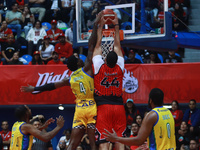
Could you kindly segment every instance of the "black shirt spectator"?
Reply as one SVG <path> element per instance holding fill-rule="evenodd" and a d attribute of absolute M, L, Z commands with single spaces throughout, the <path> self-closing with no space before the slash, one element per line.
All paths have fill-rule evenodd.
<path fill-rule="evenodd" d="M 174 51 L 170 51 L 168 52 L 169 54 L 167 57 L 167 59 L 166 57 L 164 62 L 167 63 L 174 63 L 183 62 L 181 57 L 176 55 Z"/>
<path fill-rule="evenodd" d="M 18 52 L 16 52 L 13 54 L 13 58 L 11 62 L 9 62 L 9 65 L 22 65 L 24 64 L 20 61 L 19 60 L 19 56 Z"/>
<path fill-rule="evenodd" d="M 129 52 L 128 59 L 124 62 L 127 64 L 138 64 L 142 63 L 139 59 L 135 58 L 135 51 L 134 50 L 130 50 Z"/>
<path fill-rule="evenodd" d="M 7 40 L 9 41 L 3 44 L 2 45 L 1 50 L 2 48 L 2 54 L 4 58 L 5 58 L 7 62 L 11 62 L 12 60 L 13 55 L 15 52 L 19 52 L 20 51 L 17 45 L 14 40 L 14 37 L 12 34 L 8 35 L 7 39 L 9 39 Z"/>

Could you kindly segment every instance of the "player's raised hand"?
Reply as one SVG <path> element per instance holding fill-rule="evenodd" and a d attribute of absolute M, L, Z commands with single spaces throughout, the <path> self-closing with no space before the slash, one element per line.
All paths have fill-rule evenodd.
<path fill-rule="evenodd" d="M 34 86 L 32 86 L 28 84 L 28 86 L 21 86 L 20 90 L 22 91 L 20 92 L 33 92 L 34 90 Z"/>
<path fill-rule="evenodd" d="M 51 118 L 47 120 L 42 127 L 42 129 L 46 129 L 50 124 L 55 122 L 55 119 Z"/>
<path fill-rule="evenodd" d="M 103 15 L 103 11 L 99 12 L 96 16 L 96 18 L 94 24 L 99 24 L 101 19 Z"/>
<path fill-rule="evenodd" d="M 111 20 L 108 18 L 109 19 L 104 19 L 104 15 L 103 17 L 102 15 L 101 20 L 99 23 L 99 27 L 103 27 L 108 20 Z"/>
<path fill-rule="evenodd" d="M 112 20 L 113 25 L 119 24 L 117 15 L 114 11 L 115 17 L 113 20 L 111 18 L 110 20 L 111 22 Z"/>
<path fill-rule="evenodd" d="M 115 129 L 112 129 L 113 133 L 111 133 L 105 129 L 104 130 L 108 133 L 103 133 L 105 136 L 106 140 L 112 142 L 116 142 L 118 137 L 115 131 L 113 130 Z"/>
<path fill-rule="evenodd" d="M 56 117 L 57 122 L 57 126 L 60 128 L 62 128 L 64 125 L 65 120 L 64 120 L 63 116 L 60 115 L 57 119 Z"/>

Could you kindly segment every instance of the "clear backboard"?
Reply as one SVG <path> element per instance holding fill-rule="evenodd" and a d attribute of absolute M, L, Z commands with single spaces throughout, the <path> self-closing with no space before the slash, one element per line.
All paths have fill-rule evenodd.
<path fill-rule="evenodd" d="M 124 38 L 121 42 L 122 45 L 126 45 L 137 46 L 144 45 L 145 42 L 148 46 L 148 42 L 155 42 L 168 41 L 172 40 L 172 34 L 171 36 L 172 28 L 171 14 L 168 10 L 168 0 L 97 0 L 99 1 L 94 0 L 88 1 L 90 0 L 77 0 L 76 3 L 76 19 L 74 22 L 74 47 L 84 46 L 88 46 L 88 40 L 91 34 L 91 30 L 93 29 L 93 23 L 98 12 L 104 9 L 113 9 L 113 11 L 117 13 L 118 19 L 119 17 L 120 30 L 123 30 L 124 34 Z M 102 42 L 106 39 L 102 38 Z M 106 29 L 109 26 L 105 26 Z"/>

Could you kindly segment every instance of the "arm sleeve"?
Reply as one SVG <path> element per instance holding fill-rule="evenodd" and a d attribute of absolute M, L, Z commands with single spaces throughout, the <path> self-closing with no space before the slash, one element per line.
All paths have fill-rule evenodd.
<path fill-rule="evenodd" d="M 101 55 L 97 55 L 92 58 L 92 59 L 94 67 L 94 74 L 97 74 L 100 68 L 104 63 L 104 62 Z"/>
<path fill-rule="evenodd" d="M 118 60 L 117 63 L 120 67 L 122 70 L 123 72 L 124 68 L 124 58 L 120 56 L 118 56 Z"/>
<path fill-rule="evenodd" d="M 48 83 L 50 84 L 46 84 L 42 86 L 36 87 L 35 86 L 34 91 L 40 91 L 41 92 L 46 91 L 50 91 L 56 89 L 55 86 L 55 84 L 53 83 Z"/>

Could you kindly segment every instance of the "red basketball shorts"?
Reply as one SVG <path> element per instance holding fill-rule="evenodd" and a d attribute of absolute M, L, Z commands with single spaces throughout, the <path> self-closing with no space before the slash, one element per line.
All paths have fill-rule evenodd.
<path fill-rule="evenodd" d="M 105 138 L 103 134 L 105 132 L 104 128 L 105 129 L 112 133 L 113 132 L 112 129 L 114 129 L 118 136 L 122 137 L 125 131 L 126 127 L 126 119 L 125 110 L 123 105 L 114 105 L 104 104 L 106 105 L 101 105 L 97 107 L 97 114 L 96 131 L 96 140 L 98 144 L 106 142 Z"/>

